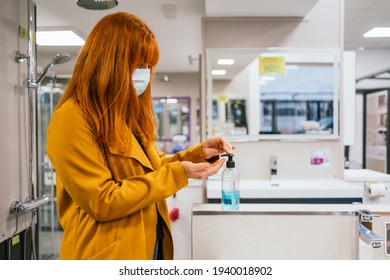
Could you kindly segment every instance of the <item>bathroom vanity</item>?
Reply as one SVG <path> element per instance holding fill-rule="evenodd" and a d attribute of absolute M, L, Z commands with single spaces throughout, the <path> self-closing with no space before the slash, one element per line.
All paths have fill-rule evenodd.
<path fill-rule="evenodd" d="M 390 220 L 390 205 L 340 204 L 241 204 L 240 209 L 233 211 L 223 211 L 220 204 L 213 204 L 194 204 L 192 211 L 192 259 L 210 259 L 280 260 L 321 260 L 362 259 L 390 259 L 389 249 L 386 245 L 386 230 Z M 364 246 L 360 243 L 364 241 Z"/>
<path fill-rule="evenodd" d="M 240 199 L 241 203 L 310 203 L 341 204 L 362 203 L 363 191 L 361 187 L 346 182 L 340 179 L 301 179 L 297 180 L 240 180 Z M 221 199 L 221 181 L 218 175 L 205 180 L 206 190 L 207 202 L 212 203 L 219 203 Z"/>

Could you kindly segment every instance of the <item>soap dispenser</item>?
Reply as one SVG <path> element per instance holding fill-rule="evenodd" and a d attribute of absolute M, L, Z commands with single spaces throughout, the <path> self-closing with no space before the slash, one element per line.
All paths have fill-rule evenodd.
<path fill-rule="evenodd" d="M 226 154 L 222 155 L 229 157 L 226 163 L 226 167 L 222 173 L 222 194 L 221 198 L 222 204 L 222 210 L 238 210 L 239 208 L 240 193 L 239 182 L 239 172 L 235 167 L 235 163 L 233 159 L 234 154 Z"/>

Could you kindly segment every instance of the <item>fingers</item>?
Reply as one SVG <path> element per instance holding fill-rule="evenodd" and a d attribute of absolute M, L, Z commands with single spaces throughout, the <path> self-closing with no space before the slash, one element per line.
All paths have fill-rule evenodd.
<path fill-rule="evenodd" d="M 222 137 L 220 137 L 220 140 L 219 140 L 222 146 L 223 151 L 229 154 L 232 154 L 234 149 L 235 149 L 235 146 L 232 145 Z"/>
<path fill-rule="evenodd" d="M 213 163 L 214 164 L 209 165 L 208 172 L 207 176 L 206 177 L 216 174 L 218 172 L 225 162 L 225 160 L 219 160 Z"/>
<path fill-rule="evenodd" d="M 188 178 L 199 179 L 204 179 L 208 177 L 217 173 L 222 166 L 224 162 L 224 160 L 220 160 L 212 164 L 204 163 L 194 163 L 185 161 L 181 162 L 183 166 L 185 172 Z"/>
<path fill-rule="evenodd" d="M 222 137 L 218 137 L 216 138 L 211 138 L 204 142 L 202 146 L 202 152 L 203 156 L 207 159 L 213 156 L 219 155 L 219 154 L 223 153 L 232 154 L 234 149 L 236 148 L 236 147 L 232 145 Z"/>

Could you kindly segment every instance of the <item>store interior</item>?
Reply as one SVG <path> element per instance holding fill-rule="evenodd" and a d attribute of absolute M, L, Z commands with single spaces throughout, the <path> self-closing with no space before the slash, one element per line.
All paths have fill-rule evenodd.
<path fill-rule="evenodd" d="M 364 37 L 365 33 L 375 27 L 390 27 L 390 2 L 386 0 L 320 0 L 278 1 L 225 0 L 119 1 L 116 7 L 105 10 L 90 10 L 77 6 L 75 1 L 43 0 L 6 0 L 0 13 L 5 39 L 0 45 L 4 51 L 0 58 L 3 63 L 0 79 L 2 103 L 0 107 L 1 129 L 8 137 L 2 140 L 0 148 L 4 155 L 0 161 L 2 184 L 0 191 L 0 259 L 59 259 L 62 229 L 57 216 L 56 175 L 45 150 L 47 128 L 53 111 L 71 76 L 76 59 L 82 45 L 45 45 L 32 39 L 32 33 L 71 30 L 84 40 L 98 19 L 109 13 L 127 11 L 143 18 L 154 30 L 160 46 L 160 59 L 153 81 L 153 107 L 155 112 L 158 150 L 171 155 L 211 137 L 224 137 L 235 145 L 235 166 L 240 174 L 240 209 L 236 211 L 221 211 L 221 177 L 223 170 L 204 180 L 190 179 L 187 187 L 167 199 L 170 213 L 176 260 L 207 259 L 357 259 L 390 260 L 390 143 L 387 136 L 390 98 L 390 37 Z"/>

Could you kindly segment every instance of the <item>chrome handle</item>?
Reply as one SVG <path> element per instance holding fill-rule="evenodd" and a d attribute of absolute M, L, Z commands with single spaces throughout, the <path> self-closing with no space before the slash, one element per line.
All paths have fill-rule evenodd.
<path fill-rule="evenodd" d="M 49 201 L 49 197 L 42 196 L 44 197 L 34 199 L 34 200 L 24 203 L 22 203 L 18 201 L 14 201 L 11 205 L 11 209 L 10 209 L 12 213 L 27 212 L 33 210 L 46 203 Z"/>
<path fill-rule="evenodd" d="M 374 233 L 366 227 L 363 224 L 359 223 L 359 235 L 362 240 L 363 241 L 367 244 L 372 244 L 370 245 L 374 248 L 380 248 L 382 244 L 384 241 L 384 239 Z"/>
<path fill-rule="evenodd" d="M 358 215 L 359 225 L 359 236 L 362 240 L 365 243 L 370 245 L 374 248 L 381 248 L 383 241 L 384 243 L 384 239 L 379 236 L 366 227 L 365 224 L 370 226 L 369 227 L 371 228 L 372 221 L 373 217 L 379 217 L 379 215 L 373 213 L 367 210 L 360 210 L 356 211 L 356 215 Z"/>
<path fill-rule="evenodd" d="M 379 215 L 371 212 L 368 210 L 360 210 L 356 211 L 356 215 L 357 214 L 359 218 L 359 222 L 371 222 L 373 217 L 379 217 Z"/>

